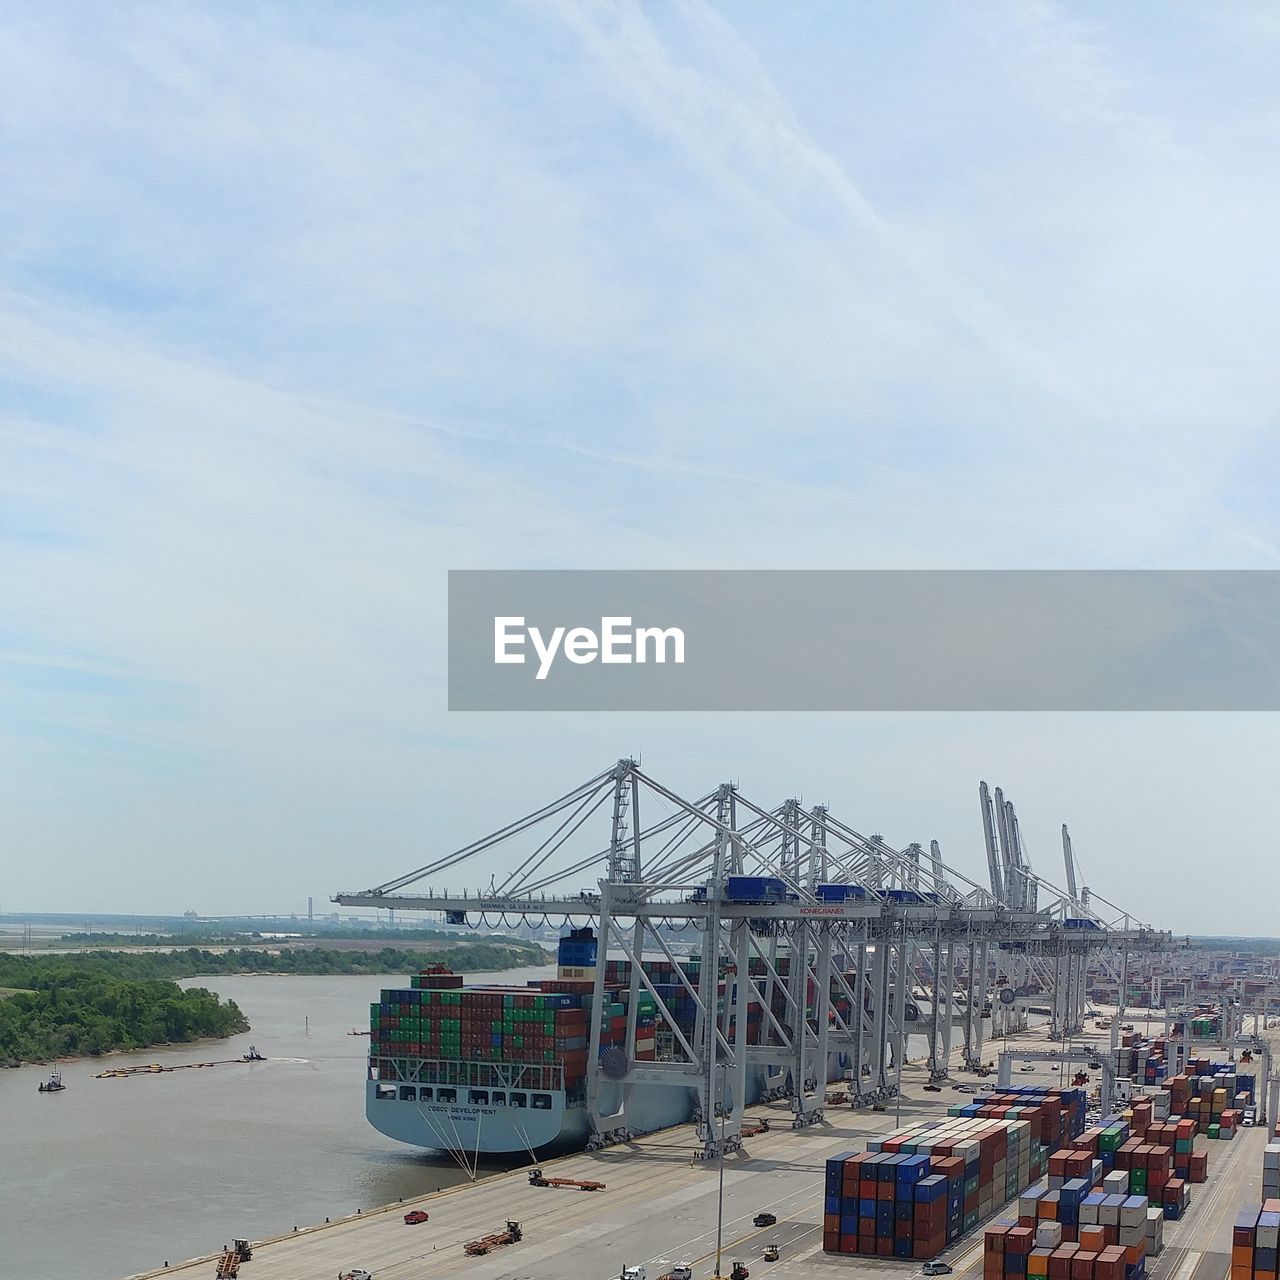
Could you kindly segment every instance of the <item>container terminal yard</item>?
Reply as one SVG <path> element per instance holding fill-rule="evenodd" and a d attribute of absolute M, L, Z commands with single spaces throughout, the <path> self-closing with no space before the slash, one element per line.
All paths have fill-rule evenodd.
<path fill-rule="evenodd" d="M 1062 827 L 1063 888 L 1029 865 L 1012 802 L 983 783 L 978 795 L 988 883 L 974 883 L 946 862 L 937 842 L 895 849 L 878 835 L 865 836 L 822 806 L 756 805 L 728 783 L 688 801 L 625 761 L 473 844 L 369 890 L 336 895 L 340 904 L 442 913 L 450 922 L 492 926 L 555 921 L 565 926 L 557 978 L 521 988 L 467 988 L 448 971 L 427 970 L 373 1007 L 365 1101 L 370 1124 L 399 1140 L 477 1163 L 485 1152 L 528 1152 L 531 1167 L 397 1206 L 255 1243 L 250 1260 L 229 1253 L 164 1268 L 279 1280 L 330 1275 L 528 1277 L 604 1280 L 640 1266 L 634 1280 L 744 1274 L 831 1275 L 852 1269 L 916 1274 L 925 1265 L 992 1280 L 1140 1280 L 1144 1276 L 1274 1280 L 1274 1250 L 1262 1203 L 1267 1123 L 1275 1104 L 1266 1016 L 1274 1003 L 1270 973 L 1228 962 L 1202 974 L 1177 942 L 1085 886 L 1066 826 Z M 434 887 L 497 849 L 512 870 L 479 892 Z M 1255 1205 L 1247 1272 L 1236 1218 Z M 923 1063 L 904 1063 L 908 1034 L 927 1038 Z M 1150 1011 L 1157 982 L 1165 1008 Z"/>
<path fill-rule="evenodd" d="M 720 1163 L 699 1161 L 696 1128 L 688 1124 L 620 1146 L 563 1157 L 539 1165 L 548 1176 L 604 1182 L 603 1192 L 532 1186 L 524 1169 L 489 1177 L 463 1187 L 255 1244 L 253 1258 L 239 1269 L 244 1280 L 328 1280 L 360 1266 L 379 1280 L 432 1280 L 463 1276 L 477 1280 L 611 1280 L 627 1266 L 643 1265 L 652 1280 L 683 1262 L 699 1280 L 714 1274 Z M 745 1262 L 754 1277 L 832 1280 L 848 1274 L 917 1275 L 922 1263 L 823 1252 L 824 1161 L 898 1128 L 895 1107 L 882 1112 L 829 1107 L 822 1124 L 792 1130 L 782 1102 L 749 1108 L 749 1121 L 770 1118 L 769 1131 L 746 1139 L 725 1161 L 721 1274 L 727 1277 L 735 1259 Z M 1266 1128 L 1256 1124 L 1230 1141 L 1199 1141 L 1208 1156 L 1208 1182 L 1193 1185 L 1190 1207 L 1180 1220 L 1165 1222 L 1162 1254 L 1148 1261 L 1146 1274 L 1158 1280 L 1222 1280 L 1229 1275 L 1232 1229 L 1242 1207 L 1261 1202 Z M 923 1092 L 928 1070 L 915 1064 L 903 1071 L 902 1125 L 940 1116 L 966 1094 Z M 963 1280 L 984 1275 L 984 1233 L 976 1229 L 941 1255 Z M 146 1273 L 147 1279 L 216 1275 L 218 1242 L 211 1242 L 210 1256 Z M 520 1223 L 523 1239 L 480 1256 L 466 1256 L 465 1244 L 503 1229 L 509 1219 Z M 1021 1048 L 1048 1047 L 1047 1036 L 1035 1029 L 1008 1038 L 1016 1064 Z M 1056 1086 L 1060 1075 L 1041 1064 L 1036 1074 L 1015 1071 L 1015 1079 Z M 776 1214 L 777 1224 L 758 1229 L 752 1222 L 761 1211 Z M 406 1225 L 404 1215 L 420 1208 L 430 1215 L 424 1224 Z M 777 1243 L 778 1261 L 762 1262 L 765 1247 Z M 1081 1038 L 1105 1053 L 1106 1035 Z M 957 1072 L 956 1078 L 978 1087 L 983 1081 Z M 1003 1207 L 994 1220 L 1010 1216 Z"/>

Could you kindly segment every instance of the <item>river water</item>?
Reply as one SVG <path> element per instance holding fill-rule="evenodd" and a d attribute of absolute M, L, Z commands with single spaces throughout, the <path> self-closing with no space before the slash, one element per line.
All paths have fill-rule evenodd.
<path fill-rule="evenodd" d="M 36 1280 L 108 1280 L 215 1250 L 235 1237 L 259 1238 L 437 1189 L 465 1179 L 453 1158 L 406 1147 L 379 1134 L 364 1119 L 364 1078 L 369 1039 L 346 1034 L 368 1028 L 368 1008 L 384 987 L 404 984 L 393 976 L 263 976 L 196 978 L 181 985 L 205 986 L 240 1004 L 253 1030 L 231 1039 L 62 1064 L 64 1092 L 47 1096 L 36 1091 L 50 1069 L 33 1066 L 0 1071 L 0 1274 Z M 239 1058 L 253 1043 L 268 1061 L 109 1080 L 92 1078 L 105 1068 L 159 1062 L 167 1065 Z M 554 967 L 468 975 L 468 982 L 491 980 L 513 985 L 555 974 Z"/>
<path fill-rule="evenodd" d="M 394 976 L 261 976 L 197 978 L 182 985 L 205 986 L 238 1003 L 251 1023 L 251 1032 L 225 1040 L 63 1064 L 64 1093 L 41 1096 L 36 1090 L 49 1068 L 32 1066 L 0 1072 L 0 1273 L 33 1280 L 108 1280 L 209 1252 L 236 1237 L 257 1239 L 455 1184 L 465 1177 L 451 1157 L 405 1147 L 382 1136 L 365 1121 L 363 1086 L 368 1040 L 346 1032 L 368 1028 L 368 1008 L 383 987 L 401 985 Z M 107 1067 L 236 1059 L 253 1043 L 268 1061 L 105 1080 L 92 1078 Z M 553 967 L 468 975 L 468 982 L 491 980 L 513 985 L 555 974 Z M 910 1036 L 908 1057 L 926 1053 L 926 1038 Z"/>

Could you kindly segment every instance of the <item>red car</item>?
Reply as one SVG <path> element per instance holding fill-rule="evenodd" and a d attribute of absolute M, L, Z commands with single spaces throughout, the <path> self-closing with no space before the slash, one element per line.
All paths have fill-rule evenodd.
<path fill-rule="evenodd" d="M 424 1223 L 428 1221 L 429 1217 L 428 1213 L 424 1210 L 418 1209 L 410 1212 L 404 1215 L 404 1222 L 411 1225 Z"/>

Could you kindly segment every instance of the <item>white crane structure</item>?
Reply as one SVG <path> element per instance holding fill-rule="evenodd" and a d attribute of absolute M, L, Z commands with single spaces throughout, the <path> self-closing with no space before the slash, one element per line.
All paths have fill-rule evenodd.
<path fill-rule="evenodd" d="M 855 1106 L 893 1096 L 908 1033 L 928 1036 L 930 1074 L 945 1077 L 958 1027 L 967 1067 L 982 1063 L 984 1006 L 1025 1003 L 1034 989 L 1048 991 L 1060 1035 L 1082 1022 L 1088 959 L 1106 952 L 1165 948 L 1172 938 L 1126 917 L 1104 920 L 1034 874 L 1024 856 L 1016 815 L 1000 791 L 980 787 L 990 890 L 945 862 L 937 841 L 896 849 L 879 835 L 864 835 L 828 808 L 791 799 L 770 807 L 756 804 L 727 782 L 689 800 L 645 773 L 634 759 L 623 759 L 565 794 L 469 845 L 365 891 L 339 893 L 331 900 L 346 906 L 443 913 L 450 922 L 492 927 L 590 921 L 599 936 L 593 1007 L 605 1003 L 606 959 L 627 960 L 628 1018 L 624 1051 L 601 1056 L 599 1018 L 591 1026 L 585 1099 L 597 1145 L 628 1136 L 627 1085 L 640 1083 L 696 1091 L 699 1138 L 708 1157 L 739 1144 L 749 1067 L 769 1084 L 768 1096 L 790 1098 L 795 1128 L 820 1121 L 832 1062 L 839 1063 Z M 668 962 L 697 1015 L 687 1035 L 640 961 Z M 657 1061 L 636 1061 L 637 1006 L 642 990 L 654 999 L 665 1046 Z M 484 889 L 445 889 L 483 861 L 486 875 L 497 851 L 510 869 Z M 621 1106 L 606 1115 L 601 1105 L 603 1079 L 621 1082 Z M 676 961 L 691 934 L 701 962 L 692 978 Z M 771 892 L 743 897 L 737 877 L 757 877 Z M 764 1022 L 749 1032 L 748 1006 L 759 1006 Z"/>

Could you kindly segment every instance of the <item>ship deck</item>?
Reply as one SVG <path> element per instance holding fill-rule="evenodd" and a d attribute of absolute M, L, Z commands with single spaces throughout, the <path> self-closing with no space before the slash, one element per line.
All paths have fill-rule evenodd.
<path fill-rule="evenodd" d="M 253 1259 L 242 1268 L 243 1280 L 325 1280 L 358 1266 L 382 1280 L 616 1280 L 625 1265 L 644 1264 L 652 1280 L 677 1263 L 688 1263 L 696 1280 L 712 1276 L 715 1267 L 719 1165 L 694 1161 L 695 1133 L 687 1124 L 597 1154 L 578 1153 L 542 1163 L 550 1175 L 606 1182 L 605 1192 L 531 1187 L 522 1169 L 256 1244 Z M 751 1117 L 768 1116 L 776 1126 L 725 1160 L 721 1273 L 727 1276 L 734 1259 L 748 1263 L 754 1280 L 832 1280 L 839 1275 L 878 1273 L 918 1277 L 920 1263 L 823 1254 L 821 1246 L 823 1171 L 826 1158 L 910 1121 L 939 1115 L 966 1096 L 952 1090 L 924 1093 L 925 1071 L 918 1063 L 905 1067 L 900 1122 L 894 1105 L 884 1113 L 828 1107 L 824 1125 L 791 1131 L 788 1112 L 778 1104 L 750 1108 Z M 1247 1128 L 1234 1141 L 1208 1142 L 1209 1182 L 1194 1187 L 1192 1207 L 1182 1221 L 1165 1223 L 1165 1252 L 1148 1267 L 1153 1280 L 1221 1280 L 1228 1274 L 1231 1226 L 1240 1207 L 1260 1202 L 1264 1127 Z M 980 1229 L 957 1242 L 945 1256 L 960 1280 L 981 1280 L 983 1235 Z M 501 1230 L 509 1217 L 522 1223 L 524 1240 L 480 1257 L 464 1256 L 464 1242 Z M 215 1254 L 130 1279 L 213 1275 Z M 1044 1047 L 1042 1029 L 1009 1036 L 1009 1047 Z M 1014 1075 L 1014 1084 L 1059 1083 L 1058 1072 Z M 427 1224 L 404 1225 L 402 1214 L 419 1206 L 431 1214 Z M 762 1209 L 778 1215 L 777 1225 L 757 1230 L 751 1220 Z M 780 1246 L 779 1262 L 765 1263 L 761 1250 L 771 1242 Z M 1077 1038 L 1107 1051 L 1106 1035 L 1097 1033 Z M 987 1052 L 993 1059 L 1002 1042 L 992 1042 Z"/>

